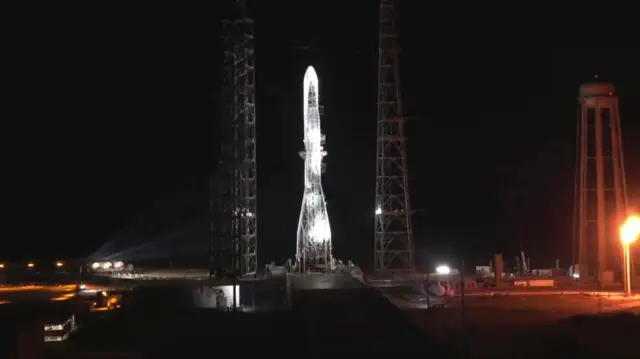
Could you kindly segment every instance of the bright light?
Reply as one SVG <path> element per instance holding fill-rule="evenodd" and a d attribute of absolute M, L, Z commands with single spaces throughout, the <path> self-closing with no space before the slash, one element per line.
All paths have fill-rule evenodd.
<path fill-rule="evenodd" d="M 321 214 L 318 214 L 313 223 L 310 232 L 310 236 L 312 240 L 316 243 L 323 243 L 330 239 L 331 235 L 330 227 L 328 221 L 323 218 Z"/>
<path fill-rule="evenodd" d="M 317 75 L 313 67 L 309 66 L 306 71 L 303 82 L 303 105 L 305 156 L 305 172 L 309 172 L 313 176 L 319 176 L 322 171 L 322 160 L 325 154 L 322 144 L 322 136 L 320 124 L 319 105 L 319 83 Z M 313 179 L 309 178 L 307 179 L 313 181 Z"/>
<path fill-rule="evenodd" d="M 116 261 L 118 262 L 114 262 L 114 265 L 113 263 L 114 268 L 119 269 L 123 267 L 124 267 L 124 263 L 121 261 Z"/>
<path fill-rule="evenodd" d="M 223 286 L 216 287 L 214 288 L 221 290 L 223 295 L 227 300 L 227 307 L 232 307 L 233 305 L 233 298 L 234 286 L 232 285 L 227 285 Z M 237 285 L 235 286 L 236 304 L 240 303 L 241 295 L 240 291 L 240 287 L 241 286 Z"/>
<path fill-rule="evenodd" d="M 441 265 L 436 268 L 436 272 L 439 274 L 445 275 L 450 274 L 451 271 L 449 267 L 445 265 Z"/>
<path fill-rule="evenodd" d="M 56 267 L 63 267 L 63 263 L 58 261 L 58 262 L 55 263 Z"/>
<path fill-rule="evenodd" d="M 55 297 L 51 298 L 51 301 L 63 301 L 68 300 L 74 297 L 75 295 L 75 293 L 68 293 Z"/>
<path fill-rule="evenodd" d="M 45 325 L 44 330 L 47 331 L 59 331 L 64 329 L 64 327 L 62 324 L 59 324 L 55 325 Z"/>
<path fill-rule="evenodd" d="M 27 264 L 28 269 L 29 268 L 33 268 L 35 266 L 34 263 L 30 262 Z"/>
<path fill-rule="evenodd" d="M 1 263 L 0 264 L 0 269 L 5 268 L 5 265 Z"/>
<path fill-rule="evenodd" d="M 580 277 L 579 273 L 573 273 L 572 277 L 576 279 L 580 278 Z"/>
<path fill-rule="evenodd" d="M 93 269 L 98 269 L 100 267 L 100 263 L 96 262 L 94 262 L 94 264 L 93 262 L 91 266 L 92 268 Z"/>
<path fill-rule="evenodd" d="M 44 339 L 45 342 L 57 342 L 62 341 L 64 340 L 63 336 L 45 336 Z"/>
<path fill-rule="evenodd" d="M 104 269 L 108 269 L 111 268 L 112 264 L 111 262 L 104 262 L 102 265 L 102 266 Z"/>
<path fill-rule="evenodd" d="M 620 229 L 620 238 L 622 243 L 624 260 L 623 264 L 624 280 L 624 292 L 626 296 L 630 296 L 632 294 L 631 281 L 631 264 L 630 245 L 637 240 L 640 235 L 640 217 L 636 216 L 629 216 Z"/>
<path fill-rule="evenodd" d="M 380 206 L 376 208 L 375 213 L 377 215 L 383 214 L 382 213 L 382 209 Z"/>
<path fill-rule="evenodd" d="M 620 232 L 620 237 L 623 244 L 630 244 L 636 241 L 640 235 L 640 217 L 636 216 L 630 216 L 621 227 Z"/>

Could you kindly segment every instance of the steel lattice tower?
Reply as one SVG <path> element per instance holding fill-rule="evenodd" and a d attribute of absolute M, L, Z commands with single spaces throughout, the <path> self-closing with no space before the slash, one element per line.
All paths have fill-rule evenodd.
<path fill-rule="evenodd" d="M 233 16 L 227 20 L 223 20 L 223 38 L 225 46 L 222 106 L 223 110 L 220 131 L 222 137 L 220 163 L 216 182 L 212 184 L 212 197 L 211 246 L 212 262 L 225 269 L 230 268 L 233 274 L 243 276 L 255 274 L 257 269 L 257 206 L 256 149 L 255 81 L 253 21 L 248 15 L 244 1 L 240 0 L 235 3 Z"/>
<path fill-rule="evenodd" d="M 375 212 L 375 230 L 374 269 L 379 274 L 413 274 L 415 271 L 413 253 L 410 198 L 407 172 L 406 141 L 404 129 L 404 121 L 400 91 L 397 35 L 395 25 L 395 14 L 393 0 L 381 0 L 380 7 L 378 66 L 377 150 Z"/>
<path fill-rule="evenodd" d="M 627 214 L 627 197 L 618 100 L 614 85 L 607 83 L 586 83 L 580 89 L 578 115 L 576 175 L 576 233 L 574 247 L 574 264 L 580 264 L 580 277 L 584 279 L 587 275 L 594 274 L 599 282 L 603 281 L 603 272 L 607 270 L 617 270 L 621 265 L 621 248 L 619 240 L 619 228 Z"/>

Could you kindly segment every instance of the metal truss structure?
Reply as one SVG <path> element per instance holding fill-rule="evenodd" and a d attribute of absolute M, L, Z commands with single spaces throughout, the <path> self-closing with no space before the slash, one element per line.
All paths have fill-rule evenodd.
<path fill-rule="evenodd" d="M 415 271 L 413 252 L 411 216 L 412 212 L 410 204 L 404 121 L 400 91 L 397 35 L 395 25 L 395 14 L 393 0 L 381 0 L 380 5 L 378 76 L 377 154 L 376 172 L 374 269 L 377 275 L 412 275 Z"/>
<path fill-rule="evenodd" d="M 240 0 L 235 3 L 233 17 L 223 21 L 223 39 L 225 44 L 222 107 L 223 111 L 220 121 L 221 146 L 219 167 L 211 188 L 210 252 L 213 271 L 231 272 L 235 276 L 255 275 L 257 268 L 257 212 L 256 145 L 255 86 L 254 44 L 253 21 L 248 15 L 244 1 Z"/>
<path fill-rule="evenodd" d="M 313 67 L 309 66 L 305 73 L 303 83 L 303 106 L 304 138 L 305 151 L 301 151 L 300 155 L 304 160 L 304 186 L 302 203 L 297 234 L 297 245 L 295 270 L 302 273 L 313 272 L 333 272 L 334 266 L 331 251 L 331 232 L 326 202 L 324 195 L 321 179 L 324 169 L 323 158 L 327 154 L 323 147 L 325 138 L 321 131 L 319 96 L 319 82 L 317 74 Z"/>

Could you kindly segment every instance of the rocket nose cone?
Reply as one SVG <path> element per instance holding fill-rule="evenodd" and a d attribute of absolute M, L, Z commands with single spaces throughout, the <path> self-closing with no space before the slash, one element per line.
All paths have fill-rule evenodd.
<path fill-rule="evenodd" d="M 304 79 L 306 83 L 312 83 L 317 84 L 318 80 L 317 74 L 313 66 L 310 66 L 306 69 Z"/>

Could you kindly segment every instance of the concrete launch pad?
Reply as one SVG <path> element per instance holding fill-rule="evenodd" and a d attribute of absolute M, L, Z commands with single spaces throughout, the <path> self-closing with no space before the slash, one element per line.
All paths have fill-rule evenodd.
<path fill-rule="evenodd" d="M 433 350 L 433 346 L 415 325 L 406 320 L 400 310 L 383 297 L 379 291 L 344 273 L 334 274 L 289 275 L 289 284 L 291 306 L 294 316 L 301 321 L 299 329 L 308 334 L 304 336 L 304 345 L 308 348 L 325 348 L 326 352 L 335 350 L 363 352 L 380 351 L 384 352 L 425 353 Z"/>
<path fill-rule="evenodd" d="M 363 289 L 368 287 L 365 284 L 361 282 L 349 275 L 344 273 L 332 273 L 328 274 L 318 273 L 312 273 L 308 274 L 288 274 L 287 278 L 289 287 L 292 289 L 303 290 L 337 289 Z"/>

